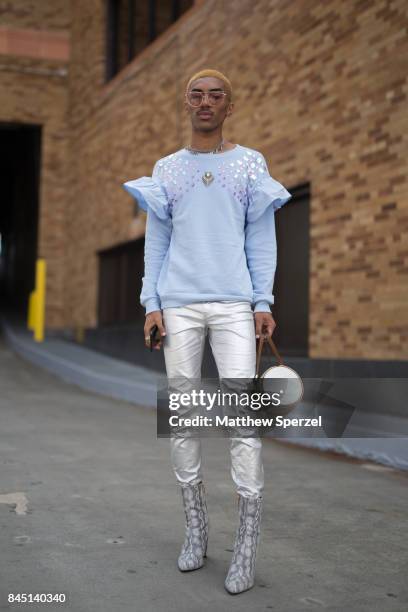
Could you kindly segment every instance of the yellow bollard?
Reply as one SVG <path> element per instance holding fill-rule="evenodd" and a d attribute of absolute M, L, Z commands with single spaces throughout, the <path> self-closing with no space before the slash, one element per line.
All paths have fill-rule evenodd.
<path fill-rule="evenodd" d="M 45 259 L 37 259 L 36 276 L 36 297 L 35 314 L 36 318 L 35 320 L 34 339 L 38 342 L 45 340 L 44 339 L 45 304 L 46 274 L 46 264 Z"/>
<path fill-rule="evenodd" d="M 30 293 L 29 300 L 29 309 L 27 321 L 27 325 L 29 329 L 33 330 L 35 341 L 40 342 L 44 340 L 45 303 L 46 281 L 46 260 L 41 258 L 36 260 L 36 267 L 35 290 Z"/>

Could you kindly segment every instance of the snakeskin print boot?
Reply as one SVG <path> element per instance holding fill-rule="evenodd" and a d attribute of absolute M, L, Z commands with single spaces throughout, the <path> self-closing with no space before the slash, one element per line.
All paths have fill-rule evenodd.
<path fill-rule="evenodd" d="M 231 594 L 236 594 L 247 590 L 254 586 L 256 553 L 259 539 L 262 510 L 262 496 L 250 497 L 245 497 L 238 494 L 239 520 L 231 564 L 225 582 L 225 588 Z"/>
<path fill-rule="evenodd" d="M 205 496 L 205 491 L 203 482 L 193 485 L 181 485 L 183 504 L 186 518 L 185 531 L 185 539 L 178 560 L 178 566 L 181 571 L 188 571 L 197 569 L 203 566 L 206 555 L 208 538 L 209 521 Z"/>

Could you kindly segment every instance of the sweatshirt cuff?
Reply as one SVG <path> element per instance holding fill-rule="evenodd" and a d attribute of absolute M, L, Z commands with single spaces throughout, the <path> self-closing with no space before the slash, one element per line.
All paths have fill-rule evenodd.
<path fill-rule="evenodd" d="M 268 312 L 270 313 L 271 311 L 269 302 L 265 300 L 257 301 L 254 307 L 254 312 Z"/>
<path fill-rule="evenodd" d="M 146 315 L 150 313 L 151 312 L 161 310 L 161 307 L 160 300 L 161 299 L 152 297 L 152 298 L 147 299 L 145 303 Z"/>

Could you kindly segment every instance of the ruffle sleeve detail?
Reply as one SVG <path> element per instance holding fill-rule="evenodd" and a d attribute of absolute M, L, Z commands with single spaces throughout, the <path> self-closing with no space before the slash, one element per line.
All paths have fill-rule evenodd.
<path fill-rule="evenodd" d="M 163 185 L 158 181 L 150 177 L 145 176 L 140 178 L 128 181 L 123 184 L 124 189 L 134 197 L 142 209 L 146 211 L 150 207 L 160 219 L 168 219 L 170 215 L 167 193 Z"/>
<path fill-rule="evenodd" d="M 256 221 L 270 205 L 273 205 L 274 211 L 280 208 L 292 198 L 292 194 L 280 183 L 270 176 L 264 176 L 254 185 L 249 198 L 249 202 L 247 212 L 247 218 L 248 222 Z"/>

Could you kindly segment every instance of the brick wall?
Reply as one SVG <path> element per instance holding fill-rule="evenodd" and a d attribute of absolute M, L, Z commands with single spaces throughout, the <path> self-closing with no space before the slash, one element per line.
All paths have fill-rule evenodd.
<path fill-rule="evenodd" d="M 64 305 L 65 249 L 64 217 L 66 212 L 68 133 L 67 129 L 68 107 L 67 86 L 69 50 L 70 6 L 65 0 L 12 0 L 0 2 L 0 122 L 6 122 L 42 125 L 42 142 L 40 188 L 40 202 L 38 256 L 43 257 L 47 260 L 46 322 L 48 327 L 60 326 L 68 318 Z"/>
<path fill-rule="evenodd" d="M 51 122 L 70 137 L 62 236 L 63 253 L 64 305 L 58 309 L 60 264 L 53 265 L 59 276 L 52 281 L 47 326 L 97 325 L 97 250 L 123 242 L 143 230 L 143 213 L 136 229 L 132 223 L 133 202 L 120 186 L 124 180 L 150 174 L 155 160 L 183 146 L 189 142 L 190 126 L 182 105 L 183 89 L 191 73 L 210 65 L 228 74 L 235 91 L 235 111 L 224 123 L 224 134 L 229 140 L 261 150 L 267 158 L 271 174 L 289 188 L 309 181 L 311 190 L 310 357 L 406 359 L 408 355 L 408 288 L 407 113 L 407 4 L 402 1 L 371 0 L 348 2 L 305 0 L 300 2 L 239 0 L 200 2 L 105 85 L 105 4 L 102 0 L 72 1 L 71 54 L 69 81 L 69 115 L 67 125 Z M 43 214 L 43 250 L 50 238 L 54 221 Z M 47 197 L 53 198 L 51 178 Z"/>
<path fill-rule="evenodd" d="M 184 84 L 193 72 L 208 65 L 224 71 L 232 81 L 236 95 L 235 113 L 224 123 L 226 138 L 261 150 L 266 155 L 272 174 L 289 188 L 309 180 L 311 186 L 310 357 L 408 358 L 408 271 L 407 133 L 406 96 L 407 14 L 406 3 L 399 1 L 335 2 L 208 1 L 199 4 L 143 52 L 109 84 L 104 86 L 104 18 L 101 1 L 85 3 L 74 2 L 72 39 L 74 64 L 71 73 L 71 184 L 69 210 L 68 323 L 96 324 L 97 270 L 96 250 L 128 239 L 133 208 L 129 196 L 121 190 L 121 181 L 150 173 L 156 159 L 188 143 L 190 126 L 181 104 Z"/>
<path fill-rule="evenodd" d="M 16 28 L 25 28 L 37 30 L 54 31 L 67 31 L 70 26 L 70 2 L 66 0 L 0 0 L 0 25 L 5 25 Z"/>

